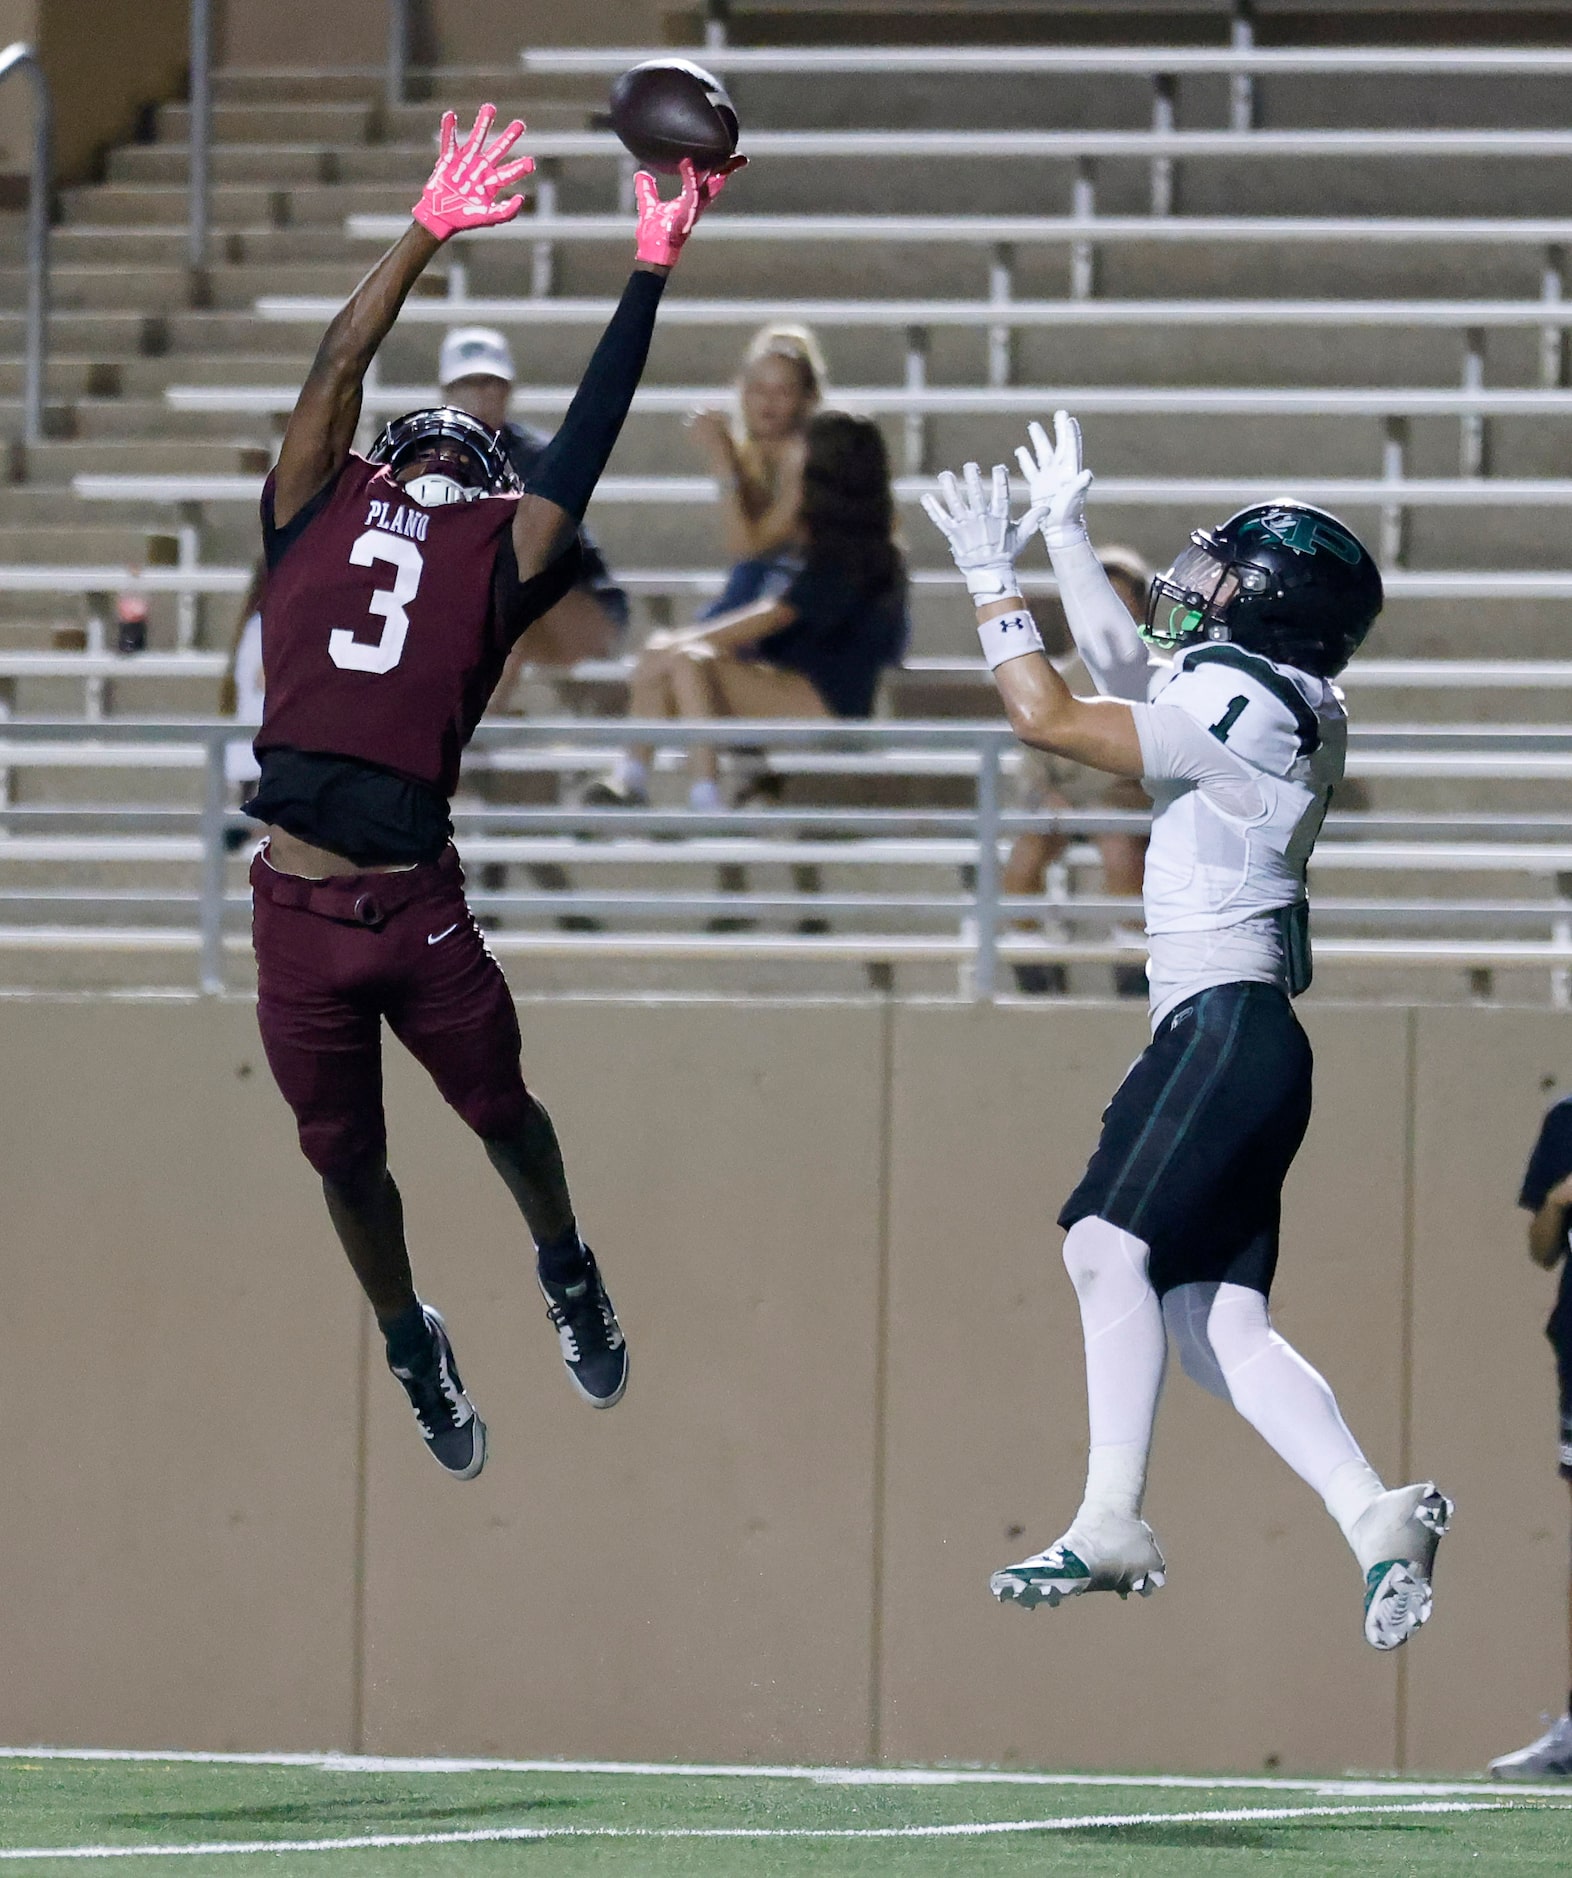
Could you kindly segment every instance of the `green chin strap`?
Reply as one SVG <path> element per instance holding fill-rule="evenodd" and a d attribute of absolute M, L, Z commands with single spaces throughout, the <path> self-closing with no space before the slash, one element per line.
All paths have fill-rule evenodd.
<path fill-rule="evenodd" d="M 1167 609 L 1167 624 L 1161 627 L 1155 623 L 1142 625 L 1139 630 L 1142 638 L 1157 650 L 1166 652 L 1175 650 L 1201 631 L 1205 622 L 1204 610 L 1172 602 Z"/>

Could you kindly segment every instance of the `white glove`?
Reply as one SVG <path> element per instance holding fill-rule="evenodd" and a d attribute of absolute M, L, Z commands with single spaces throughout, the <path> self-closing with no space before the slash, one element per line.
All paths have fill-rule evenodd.
<path fill-rule="evenodd" d="M 931 494 L 923 497 L 924 509 L 946 538 L 954 560 L 974 601 L 983 604 L 1020 592 L 1014 564 L 1023 544 L 1043 519 L 1039 506 L 1031 506 L 1019 522 L 1011 522 L 1008 470 L 1002 465 L 993 466 L 991 490 L 985 491 L 979 466 L 974 462 L 964 465 L 965 491 L 948 470 L 938 477 L 943 502 Z"/>
<path fill-rule="evenodd" d="M 1021 446 L 1016 453 L 1034 509 L 1041 509 L 1044 539 L 1050 550 L 1086 535 L 1085 502 L 1094 475 L 1082 467 L 1082 441 L 1079 425 L 1070 414 L 1062 410 L 1054 414 L 1055 442 L 1051 446 L 1043 426 L 1034 420 L 1029 426 L 1030 450 Z"/>

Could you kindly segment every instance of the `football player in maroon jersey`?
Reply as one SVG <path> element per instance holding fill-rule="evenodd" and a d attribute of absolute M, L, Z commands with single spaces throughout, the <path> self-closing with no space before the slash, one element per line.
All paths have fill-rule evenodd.
<path fill-rule="evenodd" d="M 462 145 L 451 112 L 443 120 L 439 158 L 406 231 L 363 280 L 328 329 L 298 400 L 260 504 L 269 582 L 263 611 L 264 721 L 255 742 L 262 777 L 245 810 L 269 828 L 252 868 L 259 1025 L 272 1072 L 296 1116 L 303 1153 L 321 1176 L 330 1216 L 386 1338 L 390 1368 L 404 1385 L 431 1453 L 456 1478 L 473 1479 L 485 1461 L 485 1428 L 464 1390 L 442 1318 L 415 1293 L 398 1191 L 387 1166 L 380 1055 L 383 1018 L 474 1131 L 520 1207 L 537 1249 L 539 1280 L 572 1383 L 594 1407 L 612 1406 L 626 1388 L 628 1351 L 594 1257 L 581 1241 L 552 1121 L 522 1081 L 516 1007 L 467 905 L 448 812 L 462 753 L 518 637 L 572 587 L 578 571 L 577 527 L 615 442 L 643 368 L 665 279 L 694 223 L 741 159 L 707 176 L 685 163 L 680 196 L 663 204 L 652 176 L 639 175 L 635 269 L 557 435 L 521 488 L 494 433 L 456 409 L 415 412 L 390 424 L 365 458 L 352 452 L 365 373 L 417 278 L 452 232 L 510 220 L 523 200 L 504 193 L 533 163 L 506 157 L 525 127 L 516 121 L 488 142 L 495 108 L 486 104 Z"/>

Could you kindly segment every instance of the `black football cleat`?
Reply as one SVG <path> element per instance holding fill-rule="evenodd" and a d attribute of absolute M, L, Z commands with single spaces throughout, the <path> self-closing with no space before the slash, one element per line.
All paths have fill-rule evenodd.
<path fill-rule="evenodd" d="M 581 1397 L 596 1408 L 610 1408 L 622 1398 L 627 1385 L 629 1362 L 625 1339 L 593 1254 L 586 1249 L 586 1276 L 571 1284 L 557 1284 L 537 1276 L 551 1322 L 557 1331 L 563 1360 L 570 1380 Z"/>
<path fill-rule="evenodd" d="M 388 1361 L 391 1372 L 402 1383 L 429 1451 L 442 1467 L 456 1479 L 471 1480 L 481 1472 L 486 1456 L 486 1428 L 465 1392 L 442 1315 L 427 1304 L 421 1306 L 431 1337 L 429 1358 L 407 1369 Z"/>

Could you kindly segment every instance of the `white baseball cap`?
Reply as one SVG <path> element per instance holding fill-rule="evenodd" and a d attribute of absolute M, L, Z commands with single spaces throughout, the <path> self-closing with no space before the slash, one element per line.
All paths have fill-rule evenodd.
<path fill-rule="evenodd" d="M 439 384 L 443 388 L 468 377 L 487 377 L 499 379 L 511 384 L 516 376 L 512 356 L 505 337 L 493 328 L 472 327 L 451 330 L 445 336 L 440 350 L 438 372 Z"/>

